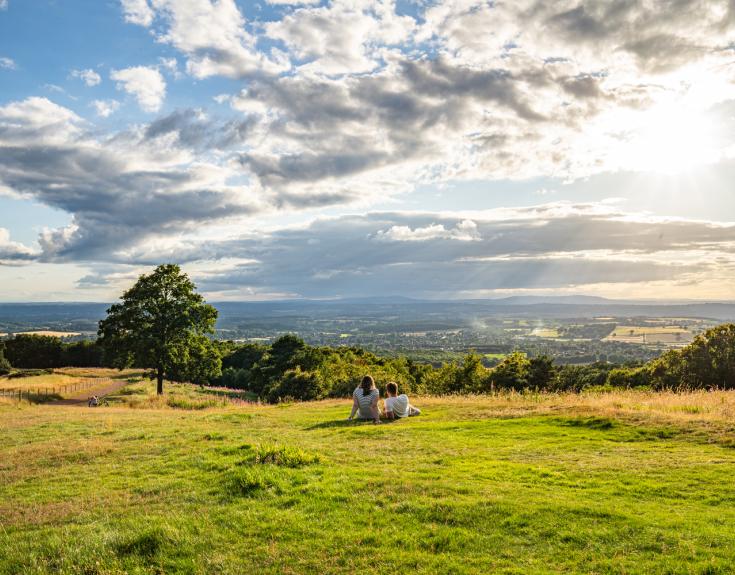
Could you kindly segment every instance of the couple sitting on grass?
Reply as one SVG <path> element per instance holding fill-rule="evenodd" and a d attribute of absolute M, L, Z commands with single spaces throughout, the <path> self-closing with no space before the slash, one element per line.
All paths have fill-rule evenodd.
<path fill-rule="evenodd" d="M 380 423 L 381 412 L 379 406 L 380 394 L 371 375 L 366 375 L 363 379 L 361 385 L 356 388 L 353 393 L 353 404 L 351 414 L 347 419 L 352 420 L 357 413 L 359 420 L 371 420 L 376 424 Z M 387 419 L 393 419 L 419 415 L 422 411 L 410 405 L 408 396 L 404 394 L 398 395 L 398 385 L 394 382 L 389 382 L 386 386 L 386 397 L 384 401 L 385 410 L 384 414 Z"/>

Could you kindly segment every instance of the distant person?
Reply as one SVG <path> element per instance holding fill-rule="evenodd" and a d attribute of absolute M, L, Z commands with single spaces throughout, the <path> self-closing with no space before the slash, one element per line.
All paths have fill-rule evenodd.
<path fill-rule="evenodd" d="M 99 405 L 99 400 L 97 396 L 92 396 L 88 401 L 88 406 L 91 407 L 95 407 Z"/>
<path fill-rule="evenodd" d="M 372 377 L 367 374 L 362 380 L 361 384 L 353 391 L 353 404 L 351 413 L 347 420 L 351 420 L 357 414 L 359 419 L 366 420 L 371 420 L 376 424 L 380 423 L 380 412 L 378 406 L 380 395 Z"/>
<path fill-rule="evenodd" d="M 408 396 L 405 394 L 398 395 L 398 385 L 394 382 L 389 382 L 386 387 L 386 397 L 384 401 L 385 407 L 385 414 L 388 419 L 401 418 L 420 415 L 421 411 L 410 404 Z"/>

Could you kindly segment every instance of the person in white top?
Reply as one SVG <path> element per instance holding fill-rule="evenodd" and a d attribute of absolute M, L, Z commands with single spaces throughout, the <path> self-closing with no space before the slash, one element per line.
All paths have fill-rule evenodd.
<path fill-rule="evenodd" d="M 376 387 L 373 378 L 367 374 L 362 380 L 361 385 L 356 388 L 353 393 L 353 404 L 351 414 L 347 419 L 350 420 L 357 414 L 360 419 L 371 420 L 376 424 L 380 424 L 380 413 L 378 403 L 380 396 L 379 391 Z"/>
<path fill-rule="evenodd" d="M 387 397 L 384 401 L 385 407 L 385 414 L 388 419 L 400 418 L 419 415 L 422 411 L 410 405 L 408 396 L 405 394 L 398 395 L 398 385 L 394 382 L 389 382 L 386 387 L 386 393 Z"/>

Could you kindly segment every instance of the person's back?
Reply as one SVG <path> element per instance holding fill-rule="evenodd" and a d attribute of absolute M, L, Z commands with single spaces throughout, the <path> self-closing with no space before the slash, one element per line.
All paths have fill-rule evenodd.
<path fill-rule="evenodd" d="M 398 388 L 396 382 L 389 382 L 386 387 L 387 398 L 384 400 L 386 415 L 389 418 L 400 418 L 418 415 L 421 413 L 419 409 L 411 406 L 407 394 L 402 394 L 398 395 Z"/>
<path fill-rule="evenodd" d="M 405 417 L 409 416 L 409 397 L 405 394 L 401 394 L 396 396 L 390 396 L 385 399 L 385 406 L 386 412 L 392 412 L 395 417 Z"/>
<path fill-rule="evenodd" d="M 361 419 L 373 419 L 373 414 L 372 409 L 379 398 L 379 391 L 377 388 L 373 388 L 366 394 L 365 390 L 360 386 L 355 389 L 352 396 L 357 400 L 358 406 L 358 417 Z"/>
<path fill-rule="evenodd" d="M 352 419 L 357 412 L 359 419 L 372 419 L 374 423 L 380 423 L 380 414 L 378 406 L 379 397 L 380 395 L 372 377 L 368 375 L 363 378 L 361 385 L 354 390 L 353 395 L 353 404 L 352 411 L 348 419 Z"/>

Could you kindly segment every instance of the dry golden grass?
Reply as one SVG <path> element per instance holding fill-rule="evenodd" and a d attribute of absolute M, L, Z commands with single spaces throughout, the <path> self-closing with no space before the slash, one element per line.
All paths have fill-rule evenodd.
<path fill-rule="evenodd" d="M 71 376 L 85 378 L 123 378 L 138 377 L 144 374 L 143 370 L 139 369 L 128 369 L 120 370 L 113 368 L 94 368 L 72 367 L 55 368 L 53 373 Z"/>
<path fill-rule="evenodd" d="M 57 388 L 82 383 L 85 379 L 78 377 L 74 377 L 62 374 L 52 373 L 54 374 L 48 374 L 30 377 L 16 378 L 0 378 L 0 389 L 25 389 L 32 390 L 46 388 Z"/>
<path fill-rule="evenodd" d="M 576 393 L 525 393 L 503 392 L 490 395 L 470 396 L 419 397 L 411 401 L 418 406 L 439 409 L 470 411 L 479 417 L 490 416 L 506 416 L 541 415 L 555 413 L 594 414 L 598 416 L 639 420 L 643 419 L 672 424 L 701 424 L 735 428 L 735 391 L 709 391 L 673 392 L 626 390 Z"/>

